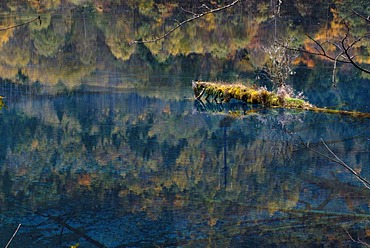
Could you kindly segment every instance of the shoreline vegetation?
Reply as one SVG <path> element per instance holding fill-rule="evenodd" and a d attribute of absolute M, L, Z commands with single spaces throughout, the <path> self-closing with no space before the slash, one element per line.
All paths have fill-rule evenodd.
<path fill-rule="evenodd" d="M 344 115 L 359 118 L 370 118 L 370 113 L 367 113 L 355 111 L 350 111 L 335 109 L 331 109 L 314 106 L 309 102 L 297 97 L 293 97 L 284 90 L 275 92 L 269 90 L 265 87 L 250 86 L 239 83 L 234 84 L 230 83 L 204 82 L 200 81 L 192 81 L 192 86 L 194 93 L 195 100 L 201 100 L 203 97 L 207 102 L 210 99 L 217 103 L 228 102 L 232 99 L 239 100 L 248 103 L 261 105 L 265 107 L 276 108 L 284 108 L 313 111 L 324 113 Z"/>

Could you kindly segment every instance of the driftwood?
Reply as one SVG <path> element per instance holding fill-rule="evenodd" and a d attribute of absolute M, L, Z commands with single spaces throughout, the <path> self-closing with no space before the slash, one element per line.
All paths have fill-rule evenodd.
<path fill-rule="evenodd" d="M 266 107 L 281 108 L 287 108 L 313 111 L 318 112 L 336 114 L 345 115 L 362 118 L 370 118 L 370 113 L 366 113 L 355 111 L 351 111 L 332 109 L 317 107 L 302 99 L 292 97 L 286 94 L 279 94 L 268 90 L 264 87 L 249 86 L 241 84 L 233 84 L 193 81 L 192 82 L 192 87 L 194 91 L 194 98 L 200 101 L 204 95 L 207 101 L 211 98 L 216 102 L 227 102 L 234 99 L 249 103 L 262 105 Z"/>

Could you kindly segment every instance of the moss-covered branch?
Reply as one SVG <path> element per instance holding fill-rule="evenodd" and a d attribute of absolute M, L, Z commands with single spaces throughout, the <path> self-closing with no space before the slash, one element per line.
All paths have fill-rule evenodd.
<path fill-rule="evenodd" d="M 0 111 L 3 107 L 7 107 L 6 106 L 3 100 L 4 97 L 0 96 Z"/>
<path fill-rule="evenodd" d="M 289 94 L 270 92 L 264 87 L 257 87 L 240 84 L 212 83 L 214 82 L 197 82 L 193 81 L 192 86 L 195 98 L 199 100 L 204 96 L 207 101 L 210 98 L 217 102 L 227 102 L 231 99 L 235 99 L 254 104 L 259 104 L 268 107 L 277 107 L 308 110 L 318 112 L 348 115 L 356 117 L 370 118 L 370 113 L 365 113 L 354 111 L 350 111 L 331 109 L 317 107 L 302 99 L 289 96 Z"/>

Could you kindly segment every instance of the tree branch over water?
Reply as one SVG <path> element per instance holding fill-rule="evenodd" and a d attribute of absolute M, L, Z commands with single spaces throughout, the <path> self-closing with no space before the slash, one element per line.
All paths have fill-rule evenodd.
<path fill-rule="evenodd" d="M 179 23 L 167 32 L 160 36 L 156 37 L 152 39 L 142 40 L 134 40 L 130 42 L 130 44 L 134 44 L 151 43 L 156 42 L 165 38 L 178 29 L 184 25 L 193 21 L 201 18 L 207 15 L 221 11 L 230 8 L 243 1 L 245 0 L 234 0 L 233 2 L 224 6 L 213 9 L 211 9 L 207 6 L 203 4 L 202 7 L 205 7 L 209 10 L 199 14 L 195 13 L 182 9 L 184 11 L 193 15 L 193 17 L 187 19 L 181 22 L 176 22 Z"/>
<path fill-rule="evenodd" d="M 346 28 L 346 33 L 337 42 L 332 40 L 328 40 L 321 42 L 307 34 L 308 39 L 313 42 L 311 47 L 316 51 L 311 51 L 301 47 L 296 48 L 285 45 L 278 41 L 274 41 L 285 49 L 299 52 L 304 53 L 315 56 L 323 57 L 330 60 L 334 63 L 333 67 L 332 80 L 333 85 L 335 86 L 335 75 L 337 68 L 337 63 L 349 64 L 353 65 L 357 69 L 367 74 L 370 74 L 370 70 L 361 65 L 355 60 L 356 56 L 353 51 L 356 45 L 362 41 L 366 39 L 370 38 L 370 32 L 366 32 L 366 33 L 360 36 L 356 36 L 351 34 L 351 29 L 349 25 L 345 22 L 347 17 L 342 19 L 339 23 Z M 370 17 L 366 17 L 358 12 L 352 9 L 352 15 L 355 15 L 366 21 L 368 23 L 370 23 Z M 329 53 L 330 49 L 330 45 L 335 48 L 336 52 Z"/>
<path fill-rule="evenodd" d="M 321 140 L 327 150 L 333 155 L 335 159 L 329 159 L 332 161 L 338 164 L 339 164 L 345 168 L 350 172 L 357 177 L 357 179 L 361 181 L 364 185 L 366 188 L 370 189 L 370 182 L 366 179 L 361 176 L 349 166 L 334 153 L 328 146 L 322 138 Z"/>
<path fill-rule="evenodd" d="M 39 16 L 29 21 L 15 25 L 3 28 L 0 28 L 0 31 L 5 31 L 7 30 L 16 28 L 22 26 L 27 25 L 33 22 L 39 21 L 40 26 L 41 24 L 41 16 Z"/>
<path fill-rule="evenodd" d="M 322 138 L 321 139 L 322 144 L 323 144 L 326 149 L 333 157 L 332 157 L 312 148 L 309 143 L 305 143 L 302 138 L 298 135 L 294 135 L 291 131 L 286 130 L 285 131 L 306 148 L 311 151 L 325 158 L 330 161 L 340 165 L 343 167 L 356 177 L 360 182 L 364 184 L 364 186 L 368 189 L 370 189 L 370 182 L 366 179 L 360 175 L 346 163 L 341 159 L 333 152 Z"/>
<path fill-rule="evenodd" d="M 370 23 L 370 16 L 365 17 L 365 16 L 356 11 L 352 9 L 352 12 L 359 17 L 366 21 Z"/>

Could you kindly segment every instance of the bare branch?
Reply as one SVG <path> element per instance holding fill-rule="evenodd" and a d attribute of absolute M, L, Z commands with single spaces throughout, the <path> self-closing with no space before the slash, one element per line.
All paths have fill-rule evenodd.
<path fill-rule="evenodd" d="M 333 87 L 336 87 L 336 79 L 335 77 L 337 65 L 337 59 L 341 56 L 343 55 L 343 51 L 342 53 L 338 54 L 335 59 L 334 62 L 332 74 L 332 83 Z"/>
<path fill-rule="evenodd" d="M 337 66 L 337 62 L 348 64 L 352 64 L 356 68 L 365 73 L 370 74 L 370 70 L 365 68 L 360 65 L 354 60 L 355 56 L 350 54 L 350 50 L 358 43 L 364 39 L 370 37 L 370 33 L 367 33 L 364 35 L 355 39 L 350 43 L 349 42 L 350 33 L 350 29 L 346 23 L 343 23 L 347 29 L 345 36 L 341 39 L 340 44 L 333 42 L 328 41 L 321 43 L 310 36 L 306 35 L 309 39 L 315 43 L 315 50 L 318 52 L 312 52 L 305 49 L 297 48 L 292 48 L 283 44 L 277 43 L 289 50 L 296 51 L 316 56 L 324 57 L 334 62 L 333 69 L 332 78 L 333 86 L 335 86 L 335 73 Z M 339 52 L 336 56 L 328 55 L 323 45 L 326 43 L 330 44 L 338 48 Z"/>
<path fill-rule="evenodd" d="M 195 20 L 203 17 L 207 15 L 221 11 L 229 8 L 245 0 L 234 0 L 233 2 L 222 7 L 217 8 L 208 10 L 208 11 L 198 14 L 191 12 L 190 13 L 194 16 L 181 22 L 167 32 L 160 36 L 156 37 L 152 39 L 144 40 L 134 40 L 130 42 L 130 44 L 134 44 L 151 43 L 156 42 L 165 38 L 178 29 L 184 25 Z"/>
<path fill-rule="evenodd" d="M 182 7 L 180 7 L 182 11 L 185 11 L 183 12 L 188 13 L 194 16 L 195 17 L 199 15 L 199 14 L 196 13 L 185 9 Z"/>
<path fill-rule="evenodd" d="M 15 25 L 3 28 L 0 28 L 0 31 L 3 31 L 19 27 L 25 25 L 27 25 L 38 20 L 41 26 L 41 17 L 39 16 L 29 21 Z"/>
<path fill-rule="evenodd" d="M 19 224 L 12 236 L 5 247 L 6 248 L 8 248 L 10 244 L 16 235 L 21 226 L 21 224 Z"/>
<path fill-rule="evenodd" d="M 324 55 L 325 57 L 326 55 L 326 54 L 325 50 L 321 44 L 316 40 L 307 34 L 305 35 L 318 46 L 321 50 L 321 52 L 317 50 L 319 53 L 320 54 Z"/>
<path fill-rule="evenodd" d="M 356 63 L 353 59 L 353 57 L 349 54 L 349 50 L 351 49 L 354 44 L 354 42 L 349 46 L 347 45 L 346 47 L 345 41 L 347 40 L 349 33 L 349 28 L 346 24 L 347 30 L 345 37 L 342 39 L 341 43 L 343 51 L 350 63 L 358 69 L 363 72 L 370 74 L 370 70 L 368 70 L 362 67 Z"/>
<path fill-rule="evenodd" d="M 365 242 L 360 240 L 360 239 L 355 240 L 346 229 L 345 230 L 347 234 L 351 240 L 352 241 L 356 243 L 362 244 L 362 245 L 366 247 L 370 247 L 370 245 Z"/>
<path fill-rule="evenodd" d="M 369 38 L 370 37 L 370 33 L 368 33 L 356 39 L 349 45 L 348 44 L 348 48 L 352 48 L 355 44 L 361 41 L 366 38 Z"/>
<path fill-rule="evenodd" d="M 350 61 L 339 59 L 335 59 L 337 58 L 330 55 L 328 55 L 323 47 L 323 44 L 319 43 L 319 42 L 308 35 L 306 33 L 306 36 L 316 44 L 317 44 L 318 47 L 314 47 L 317 52 L 312 52 L 305 49 L 299 48 L 293 48 L 280 43 L 281 42 L 276 41 L 276 43 L 288 50 L 304 53 L 311 55 L 317 56 L 324 57 L 330 60 L 335 61 L 342 63 L 351 63 Z M 338 47 L 338 45 L 334 43 L 324 42 L 335 46 Z"/>
<path fill-rule="evenodd" d="M 331 157 L 323 153 L 318 151 L 315 149 L 311 148 L 309 143 L 305 143 L 302 138 L 298 135 L 294 135 L 293 133 L 286 129 L 285 128 L 285 132 L 289 134 L 294 139 L 300 143 L 306 148 L 311 151 L 327 159 L 328 160 L 333 162 L 342 166 L 346 169 L 357 178 L 360 182 L 364 184 L 364 186 L 368 189 L 370 189 L 370 182 L 366 179 L 364 178 L 355 171 L 337 156 L 329 147 L 323 139 L 321 139 L 321 141 L 325 147 L 333 157 Z"/>
<path fill-rule="evenodd" d="M 335 159 L 334 162 L 335 162 L 341 165 L 349 171 L 354 175 L 363 183 L 366 188 L 370 189 L 370 182 L 366 180 L 366 179 L 362 177 L 355 171 L 343 161 L 329 148 L 323 139 L 321 139 L 322 142 L 328 151 L 333 155 Z"/>
<path fill-rule="evenodd" d="M 209 8 L 206 4 L 202 4 L 202 6 L 200 6 L 209 10 L 211 10 L 211 8 Z"/>
<path fill-rule="evenodd" d="M 59 217 L 47 214 L 47 215 L 45 216 L 54 221 L 63 227 L 64 227 L 76 234 L 83 238 L 90 243 L 97 247 L 102 248 L 106 248 L 106 246 L 98 241 L 92 238 L 82 231 L 78 229 L 71 226 L 64 221 Z"/>
<path fill-rule="evenodd" d="M 368 22 L 370 22 L 370 16 L 366 17 L 361 14 L 360 14 L 356 11 L 352 9 L 352 11 L 354 14 Z"/>

